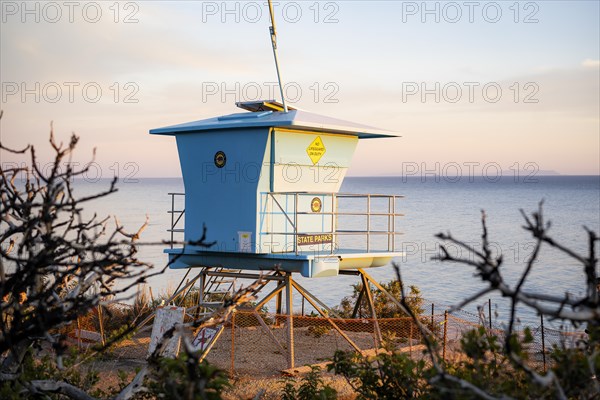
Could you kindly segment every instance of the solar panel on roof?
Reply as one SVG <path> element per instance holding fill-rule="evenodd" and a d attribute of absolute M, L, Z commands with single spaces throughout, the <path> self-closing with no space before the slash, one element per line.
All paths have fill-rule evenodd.
<path fill-rule="evenodd" d="M 237 107 L 253 112 L 264 111 L 268 111 L 283 112 L 284 110 L 283 104 L 277 101 L 273 100 L 260 100 L 256 101 L 238 102 L 235 103 Z M 296 110 L 296 108 L 288 106 L 288 110 Z"/>

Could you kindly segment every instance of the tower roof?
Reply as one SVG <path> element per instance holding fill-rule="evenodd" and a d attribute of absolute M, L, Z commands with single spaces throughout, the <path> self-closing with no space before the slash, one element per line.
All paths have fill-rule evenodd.
<path fill-rule="evenodd" d="M 285 127 L 333 133 L 354 135 L 361 139 L 389 137 L 398 137 L 395 133 L 387 130 L 296 109 L 289 107 L 288 113 L 282 112 L 280 104 L 274 101 L 260 101 L 256 102 L 237 103 L 238 107 L 251 111 L 237 113 L 179 124 L 150 130 L 150 134 L 170 135 L 213 130 L 227 129 L 269 127 Z"/>

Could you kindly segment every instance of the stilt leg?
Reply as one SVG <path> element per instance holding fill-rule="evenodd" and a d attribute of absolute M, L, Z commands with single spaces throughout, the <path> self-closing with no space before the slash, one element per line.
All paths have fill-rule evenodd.
<path fill-rule="evenodd" d="M 293 291 L 291 273 L 287 273 L 285 282 L 286 284 L 286 304 L 287 320 L 288 342 L 288 368 L 294 368 L 294 345 L 293 322 L 293 308 L 292 289 Z"/>

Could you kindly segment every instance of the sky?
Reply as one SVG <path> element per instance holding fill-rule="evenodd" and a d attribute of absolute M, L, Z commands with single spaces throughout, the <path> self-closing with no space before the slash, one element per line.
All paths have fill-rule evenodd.
<path fill-rule="evenodd" d="M 317 113 L 395 131 L 400 138 L 360 141 L 348 175 L 483 174 L 490 170 L 573 175 L 600 175 L 600 1 L 413 2 L 409 1 L 275 1 L 279 59 L 288 104 Z M 280 98 L 268 30 L 270 24 L 266 1 L 122 1 L 25 2 L 0 0 L 0 54 L 1 103 L 0 138 L 3 145 L 15 148 L 34 143 L 42 163 L 50 162 L 51 152 L 47 142 L 52 122 L 56 137 L 66 142 L 73 131 L 80 137 L 76 162 L 87 163 L 96 147 L 95 174 L 104 177 L 176 177 L 181 175 L 174 138 L 147 134 L 150 129 L 237 112 L 235 101 Z M 2 165 L 20 162 L 22 158 L 2 153 Z"/>

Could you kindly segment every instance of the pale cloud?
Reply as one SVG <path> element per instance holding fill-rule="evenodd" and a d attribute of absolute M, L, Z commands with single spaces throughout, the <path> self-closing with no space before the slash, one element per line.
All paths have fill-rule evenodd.
<path fill-rule="evenodd" d="M 582 63 L 581 65 L 585 68 L 589 68 L 596 69 L 600 68 L 600 60 L 589 59 L 585 59 Z"/>
<path fill-rule="evenodd" d="M 353 163 L 353 174 L 371 175 L 397 171 L 403 161 L 426 162 L 499 162 L 506 170 L 515 162 L 538 162 L 541 168 L 566 173 L 599 173 L 599 71 L 597 35 L 589 34 L 599 26 L 589 3 L 578 3 L 583 10 L 567 22 L 558 3 L 544 6 L 544 24 L 515 24 L 507 18 L 503 25 L 477 24 L 422 24 L 416 17 L 411 24 L 398 24 L 399 5 L 390 1 L 373 8 L 368 2 L 340 2 L 339 24 L 314 23 L 310 1 L 304 4 L 304 19 L 296 24 L 278 21 L 280 60 L 285 84 L 299 86 L 303 94 L 291 104 L 310 111 L 397 131 L 402 139 L 362 141 Z M 58 135 L 65 140 L 72 130 L 81 136 L 82 160 L 89 156 L 90 149 L 98 146 L 98 161 L 108 173 L 111 165 L 133 162 L 139 165 L 139 176 L 179 176 L 179 166 L 174 139 L 147 135 L 149 129 L 236 112 L 234 101 L 244 99 L 244 86 L 256 84 L 262 89 L 261 98 L 280 98 L 270 93 L 268 86 L 276 80 L 266 17 L 258 23 L 223 21 L 218 14 L 204 23 L 201 13 L 202 2 L 139 2 L 138 24 L 115 24 L 108 17 L 97 23 L 23 23 L 14 18 L 0 25 L 0 67 L 2 82 L 35 83 L 60 82 L 65 93 L 60 102 L 52 103 L 42 94 L 41 101 L 34 101 L 34 95 L 12 95 L 0 104 L 5 113 L 0 125 L 3 142 L 16 148 L 28 142 L 46 148 L 49 123 L 54 120 Z M 403 84 L 412 82 L 439 86 L 454 82 L 462 87 L 464 100 L 454 103 L 428 95 L 423 102 L 420 93 L 403 99 Z M 98 102 L 83 101 L 80 88 L 87 82 L 97 82 L 104 92 Z M 491 103 L 482 98 L 483 87 L 490 82 L 502 87 L 501 100 Z M 65 101 L 66 89 L 62 82 L 80 82 L 74 102 Z M 123 102 L 128 81 L 136 85 L 135 103 Z M 477 82 L 474 101 L 470 103 L 465 82 Z M 218 85 L 217 93 L 206 96 L 206 84 Z M 114 101 L 114 83 L 118 81 L 119 101 Z M 112 16 L 108 8 L 113 2 L 102 3 L 107 17 Z M 554 29 L 568 23 L 573 29 Z M 525 103 L 526 95 L 538 102 Z"/>

